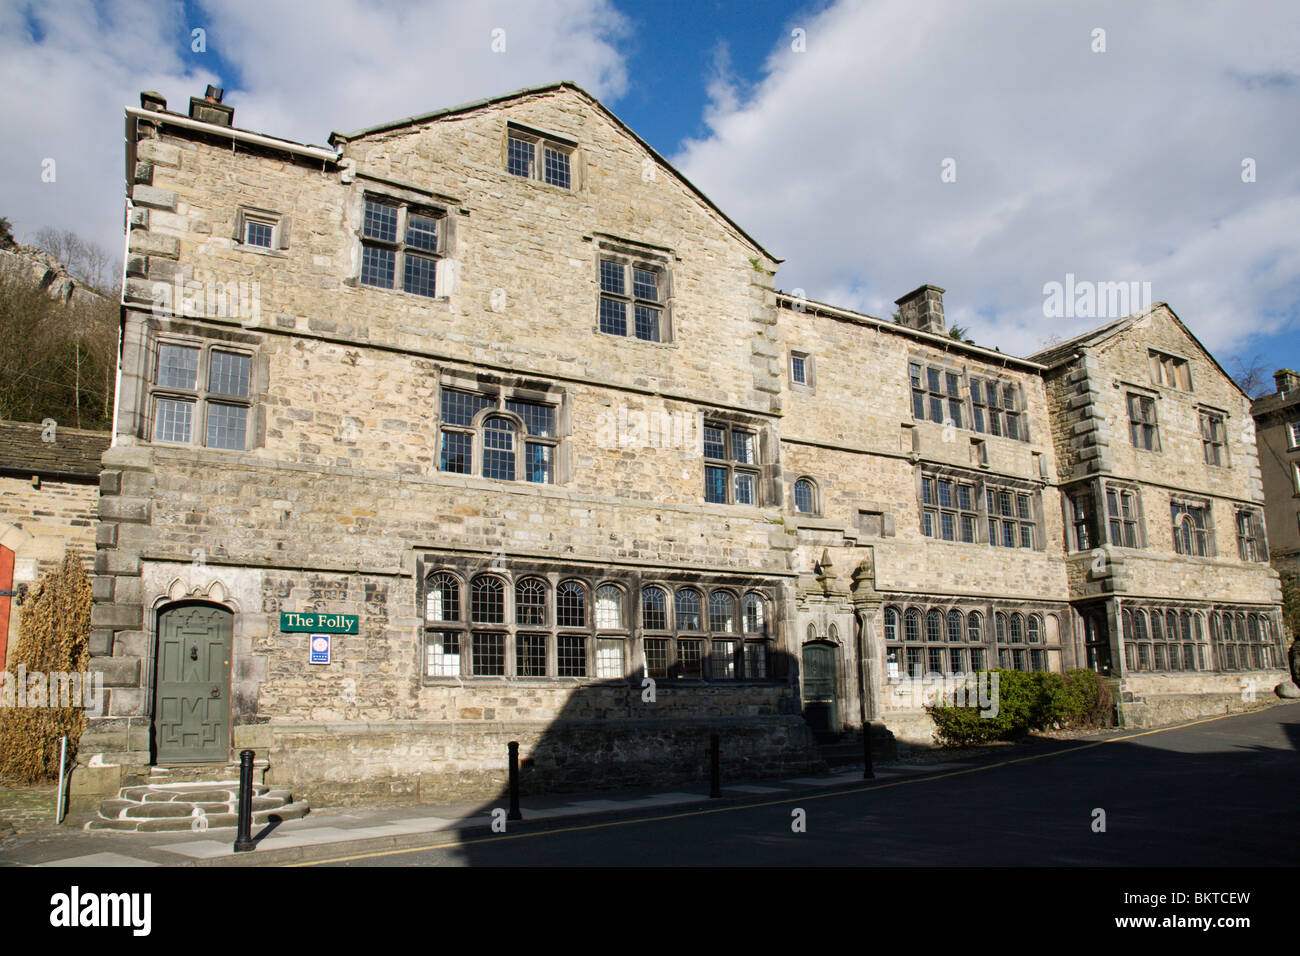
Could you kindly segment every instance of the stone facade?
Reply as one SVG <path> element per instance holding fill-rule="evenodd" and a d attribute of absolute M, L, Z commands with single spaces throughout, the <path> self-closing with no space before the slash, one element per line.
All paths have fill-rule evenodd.
<path fill-rule="evenodd" d="M 269 777 L 320 799 L 478 795 L 499 786 L 508 739 L 520 740 L 535 786 L 619 785 L 699 776 L 707 734 L 721 733 L 728 772 L 775 772 L 814 766 L 813 731 L 831 736 L 873 720 L 929 736 L 911 672 L 951 675 L 997 665 L 1058 670 L 1086 664 L 1077 576 L 1058 488 L 1077 477 L 1074 447 L 1059 431 L 1056 365 L 974 347 L 943 335 L 942 289 L 928 285 L 900 299 L 899 325 L 776 292 L 777 261 L 596 101 L 570 84 L 557 84 L 331 138 L 332 149 L 305 146 L 168 113 L 154 94 L 130 111 L 128 274 L 114 446 L 104 455 L 93 642 L 108 701 L 82 746 L 138 774 L 168 748 L 169 670 L 158 661 L 177 608 L 214 607 L 229 615 L 228 668 L 211 686 L 229 725 L 215 728 L 219 761 L 245 745 L 269 755 Z M 309 663 L 307 634 L 284 629 L 286 613 L 355 616 L 355 632 L 332 633 L 329 664 Z M 1220 561 L 1225 593 L 1264 611 L 1272 597 L 1263 570 Z M 1218 495 L 1251 498 L 1229 482 Z"/>

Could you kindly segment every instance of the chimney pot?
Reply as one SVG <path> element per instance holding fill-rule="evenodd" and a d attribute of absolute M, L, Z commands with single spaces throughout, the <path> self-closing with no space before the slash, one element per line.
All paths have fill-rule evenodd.
<path fill-rule="evenodd" d="M 899 306 L 899 313 L 902 324 L 912 328 L 940 335 L 946 334 L 946 327 L 942 296 L 946 290 L 937 286 L 926 284 L 896 300 L 895 304 Z"/>

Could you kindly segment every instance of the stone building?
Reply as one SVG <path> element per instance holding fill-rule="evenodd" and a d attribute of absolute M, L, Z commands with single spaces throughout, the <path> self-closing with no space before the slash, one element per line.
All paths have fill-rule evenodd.
<path fill-rule="evenodd" d="M 1252 406 L 1266 506 L 1265 506 L 1272 564 L 1283 575 L 1300 576 L 1300 372 L 1282 368 L 1275 373 L 1276 392 L 1257 399 Z"/>
<path fill-rule="evenodd" d="M 68 549 L 78 550 L 89 563 L 94 554 L 100 458 L 110 442 L 109 433 L 65 428 L 53 423 L 0 422 L 0 670 L 18 637 L 23 599 L 42 574 L 57 569 Z"/>
<path fill-rule="evenodd" d="M 1126 725 L 1141 726 L 1247 705 L 1283 678 L 1279 581 L 1269 564 L 1263 516 L 1264 495 L 1249 399 L 1166 304 L 1158 304 L 1032 356 L 1044 366 L 1066 528 L 1064 552 L 1072 599 L 1080 621 L 1076 647 L 1082 661 L 1100 671 L 1121 676 L 1119 712 Z"/>
<path fill-rule="evenodd" d="M 765 773 L 814 765 L 813 741 L 877 721 L 904 738 L 928 739 L 919 679 L 998 666 L 1059 670 L 1093 663 L 1118 679 L 1148 679 L 1117 626 L 1133 598 L 1181 613 L 1189 573 L 1223 572 L 1222 594 L 1196 611 L 1276 615 L 1275 580 L 1256 563 L 1173 556 L 1151 513 L 1149 548 L 1101 549 L 1116 569 L 1095 586 L 1074 550 L 1059 488 L 1113 477 L 1063 423 L 1101 381 L 1099 344 L 1024 360 L 948 337 L 940 288 L 927 285 L 901 298 L 897 324 L 776 292 L 776 259 L 589 94 L 562 82 L 349 133 L 319 148 L 239 129 L 217 94 L 176 114 L 154 93 L 128 112 L 129 249 L 114 446 L 104 454 L 93 640 L 108 705 L 82 743 L 132 775 L 153 764 L 227 761 L 233 748 L 253 747 L 269 759 L 271 777 L 320 799 L 481 793 L 499 784 L 507 740 L 520 739 L 537 785 L 598 785 L 697 776 L 707 733 L 722 733 L 728 772 Z M 1225 479 L 1183 475 L 1230 525 L 1232 502 L 1255 502 L 1254 448 L 1234 439 Z M 1198 393 L 1169 401 L 1208 401 L 1237 417 L 1244 408 L 1195 350 Z M 1159 495 L 1161 466 L 1117 454 L 1119 475 Z M 1220 665 L 1205 647 L 1186 669 L 1149 678 L 1208 681 Z M 1185 334 L 1171 314 L 1160 335 Z"/>

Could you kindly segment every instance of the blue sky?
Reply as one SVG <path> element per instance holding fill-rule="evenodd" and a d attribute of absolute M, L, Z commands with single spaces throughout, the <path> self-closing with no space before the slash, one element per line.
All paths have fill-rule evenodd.
<path fill-rule="evenodd" d="M 1052 281 L 1148 282 L 1221 360 L 1300 366 L 1300 4 L 1245 0 L 1229 5 L 1107 1 L 1044 4 L 1027 0 L 819 0 L 813 3 L 568 0 L 390 3 L 320 0 L 309 8 L 273 0 L 53 0 L 0 7 L 0 209 L 23 238 L 45 225 L 73 229 L 113 249 L 121 244 L 121 109 L 156 88 L 179 110 L 210 81 L 225 87 L 239 126 L 303 141 L 558 79 L 572 79 L 591 91 L 784 262 L 777 285 L 878 316 L 891 313 L 893 299 L 926 281 L 945 286 L 948 320 L 968 327 L 976 341 L 1022 355 L 1108 320 L 1105 315 L 1075 320 L 1044 315 L 1043 287 Z M 35 173 L 50 156 L 59 161 L 58 184 L 41 183 Z M 494 30 L 505 31 L 507 50 L 489 49 Z M 204 30 L 204 49 L 192 50 L 194 29 Z"/>

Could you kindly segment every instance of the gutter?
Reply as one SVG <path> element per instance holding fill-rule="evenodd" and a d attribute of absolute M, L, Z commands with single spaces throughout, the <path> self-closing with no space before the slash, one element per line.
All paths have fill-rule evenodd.
<path fill-rule="evenodd" d="M 125 110 L 126 116 L 141 121 L 170 125 L 195 132 L 224 137 L 228 136 L 233 140 L 291 153 L 324 162 L 338 162 L 341 152 L 320 147 L 310 146 L 246 131 L 235 127 L 220 126 L 165 111 L 154 111 L 128 106 Z"/>

